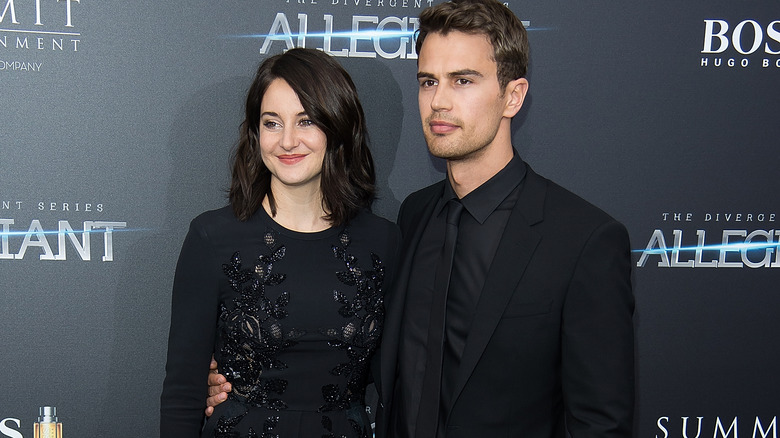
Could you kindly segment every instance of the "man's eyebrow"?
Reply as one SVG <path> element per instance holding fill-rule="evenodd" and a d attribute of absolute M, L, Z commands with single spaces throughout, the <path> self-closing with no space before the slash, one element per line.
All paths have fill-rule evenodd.
<path fill-rule="evenodd" d="M 463 69 L 454 71 L 446 73 L 446 76 L 451 78 L 465 76 L 483 77 L 482 73 L 476 70 L 470 69 Z M 434 78 L 437 76 L 432 73 L 421 71 L 417 73 L 417 79 L 424 78 Z"/>
<path fill-rule="evenodd" d="M 447 73 L 449 74 L 446 75 L 449 77 L 470 76 L 483 77 L 483 75 L 478 71 L 471 69 L 464 69 L 455 71 Z"/>

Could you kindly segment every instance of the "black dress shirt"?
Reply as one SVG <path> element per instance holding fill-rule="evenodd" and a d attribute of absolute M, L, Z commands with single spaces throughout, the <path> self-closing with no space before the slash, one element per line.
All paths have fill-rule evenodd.
<path fill-rule="evenodd" d="M 526 166 L 516 153 L 511 161 L 493 177 L 461 199 L 464 207 L 460 220 L 450 283 L 448 290 L 441 388 L 440 426 L 437 436 L 443 436 L 443 429 L 462 353 L 487 274 L 512 209 L 517 201 L 526 171 Z M 400 348 L 401 360 L 399 377 L 394 394 L 395 409 L 405 412 L 407 422 L 391 421 L 391 436 L 413 436 L 413 430 L 407 429 L 417 421 L 409 421 L 408 416 L 418 413 L 425 365 L 428 324 L 434 285 L 434 275 L 444 241 L 446 210 L 447 201 L 457 197 L 450 184 L 446 183 L 443 195 L 438 201 L 415 253 L 405 308 L 404 324 Z"/>

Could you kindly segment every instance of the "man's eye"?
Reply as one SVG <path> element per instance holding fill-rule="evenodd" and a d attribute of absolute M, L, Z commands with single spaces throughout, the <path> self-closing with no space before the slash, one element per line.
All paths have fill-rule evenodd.
<path fill-rule="evenodd" d="M 436 81 L 431 79 L 426 79 L 428 80 L 424 80 L 420 81 L 420 86 L 424 88 L 431 87 L 436 85 Z"/>
<path fill-rule="evenodd" d="M 471 83 L 472 83 L 472 81 L 468 79 L 464 78 L 459 78 L 456 80 L 456 84 L 459 85 L 467 85 Z"/>

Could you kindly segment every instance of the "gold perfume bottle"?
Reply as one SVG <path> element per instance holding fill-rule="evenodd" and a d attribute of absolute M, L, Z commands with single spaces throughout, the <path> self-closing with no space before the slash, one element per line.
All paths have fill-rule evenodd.
<path fill-rule="evenodd" d="M 56 407 L 50 406 L 44 406 L 39 408 L 39 414 L 38 421 L 34 423 L 34 438 L 62 438 L 62 423 L 58 421 L 56 414 Z"/>

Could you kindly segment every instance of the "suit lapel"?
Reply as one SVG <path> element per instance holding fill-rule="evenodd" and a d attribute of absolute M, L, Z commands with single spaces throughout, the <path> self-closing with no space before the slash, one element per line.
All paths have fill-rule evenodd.
<path fill-rule="evenodd" d="M 405 303 L 414 255 L 423 233 L 433 212 L 437 200 L 441 195 L 444 186 L 443 182 L 433 186 L 425 195 L 410 201 L 402 210 L 399 221 L 402 233 L 402 251 L 390 295 L 386 300 L 386 320 L 383 332 L 382 348 L 380 350 L 381 359 L 380 366 L 382 394 L 382 403 L 388 408 L 393 391 L 396 374 L 397 358 Z"/>
<path fill-rule="evenodd" d="M 487 276 L 477 307 L 471 329 L 468 334 L 463 352 L 452 399 L 455 403 L 483 353 L 498 324 L 507 304 L 516 290 L 542 236 L 530 227 L 543 219 L 543 208 L 546 185 L 545 180 L 533 172 L 529 167 L 518 201 L 511 213 Z"/>

